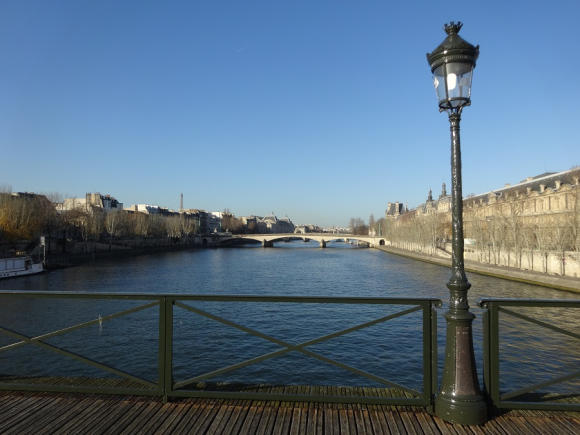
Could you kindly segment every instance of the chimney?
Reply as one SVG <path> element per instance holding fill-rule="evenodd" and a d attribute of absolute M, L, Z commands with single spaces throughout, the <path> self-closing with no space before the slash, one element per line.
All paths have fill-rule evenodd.
<path fill-rule="evenodd" d="M 555 183 L 555 188 L 558 189 L 560 188 L 561 184 L 561 180 L 556 180 Z"/>
<path fill-rule="evenodd" d="M 545 190 L 545 184 L 540 184 L 540 191 L 542 194 Z"/>
<path fill-rule="evenodd" d="M 528 186 L 526 189 L 527 194 L 529 195 L 531 193 L 532 189 L 532 188 Z"/>

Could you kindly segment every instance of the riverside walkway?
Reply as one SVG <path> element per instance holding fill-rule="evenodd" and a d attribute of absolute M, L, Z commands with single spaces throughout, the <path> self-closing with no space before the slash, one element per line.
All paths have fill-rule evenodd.
<path fill-rule="evenodd" d="M 228 434 L 491 434 L 580 434 L 580 417 L 573 413 L 537 411 L 510 411 L 491 419 L 482 426 L 451 425 L 419 408 L 381 405 L 273 402 L 242 400 L 198 399 L 182 399 L 164 404 L 160 399 L 130 396 L 113 396 L 27 392 L 0 392 L 0 433 L 14 434 L 41 433 L 69 434 L 74 433 L 108 434 L 153 433 Z"/>

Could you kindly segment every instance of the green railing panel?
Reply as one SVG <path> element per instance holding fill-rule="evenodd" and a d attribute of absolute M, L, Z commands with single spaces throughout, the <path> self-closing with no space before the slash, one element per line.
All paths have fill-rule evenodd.
<path fill-rule="evenodd" d="M 100 362 L 88 356 L 80 354 L 46 342 L 50 338 L 59 337 L 94 325 L 98 325 L 158 306 L 160 302 L 160 297 L 120 294 L 122 295 L 108 294 L 57 292 L 31 292 L 1 291 L 0 300 L 13 297 L 61 299 L 126 300 L 146 303 L 128 309 L 46 333 L 32 337 L 1 325 L 0 319 L 0 334 L 20 341 L 0 347 L 0 353 L 6 353 L 24 346 L 29 345 L 40 348 L 113 375 L 120 379 L 108 378 L 32 377 L 24 375 L 18 379 L 10 378 L 6 380 L 0 377 L 0 390 L 46 391 L 59 392 L 86 392 L 95 393 L 159 395 L 162 391 L 162 383 L 155 383 L 125 371 Z"/>
<path fill-rule="evenodd" d="M 166 400 L 170 397 L 192 397 L 241 398 L 267 400 L 284 400 L 399 404 L 431 407 L 434 394 L 437 388 L 437 315 L 435 308 L 441 306 L 441 300 L 432 298 L 370 298 L 300 297 L 239 295 L 202 295 L 126 293 L 42 292 L 0 291 L 0 302 L 7 298 L 41 298 L 52 299 L 128 301 L 141 302 L 138 306 L 38 335 L 29 336 L 0 323 L 0 333 L 20 340 L 0 348 L 0 354 L 29 345 L 42 348 L 87 365 L 118 376 L 121 380 L 83 379 L 76 385 L 77 379 L 64 377 L 57 382 L 51 383 L 51 378 L 42 382 L 14 382 L 10 379 L 0 379 L 0 390 L 18 390 L 157 395 Z M 382 377 L 332 359 L 306 348 L 407 315 L 421 311 L 422 334 L 423 388 L 422 392 L 398 384 Z M 378 305 L 408 306 L 409 308 L 296 344 L 211 313 L 193 305 L 197 302 L 233 303 L 256 303 Z M 156 383 L 95 360 L 90 357 L 44 342 L 48 339 L 152 308 L 159 307 L 157 363 L 158 375 Z M 246 333 L 282 347 L 281 349 L 251 358 L 182 380 L 175 381 L 173 368 L 174 314 L 175 307 Z M 311 391 L 308 395 L 290 386 L 288 392 L 273 391 L 260 387 L 239 391 L 184 389 L 194 383 L 266 360 L 284 355 L 289 352 L 297 352 L 381 384 L 386 388 L 353 387 L 349 389 L 350 395 L 342 394 L 339 388 L 331 387 L 323 392 L 316 386 L 308 387 Z"/>
<path fill-rule="evenodd" d="M 478 304 L 486 310 L 484 314 L 484 384 L 492 406 L 496 408 L 574 411 L 580 411 L 580 390 L 572 396 L 572 402 L 563 400 L 558 394 L 541 391 L 541 401 L 535 399 L 539 393 L 534 396 L 529 395 L 545 388 L 580 378 L 580 370 L 575 370 L 570 373 L 565 373 L 548 380 L 534 383 L 512 391 L 500 391 L 501 372 L 500 367 L 501 356 L 500 349 L 500 313 L 534 325 L 565 337 L 580 341 L 580 334 L 552 324 L 545 320 L 541 320 L 515 311 L 512 308 L 562 308 L 576 309 L 580 308 L 580 300 L 571 300 L 507 299 L 481 299 Z"/>

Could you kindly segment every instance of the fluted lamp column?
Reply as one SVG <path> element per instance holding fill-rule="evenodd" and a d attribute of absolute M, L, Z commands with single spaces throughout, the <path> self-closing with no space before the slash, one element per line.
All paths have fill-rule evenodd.
<path fill-rule="evenodd" d="M 449 117 L 451 133 L 452 224 L 452 257 L 451 276 L 447 285 L 450 292 L 449 309 L 445 315 L 447 326 L 444 370 L 440 390 L 435 400 L 435 414 L 448 422 L 464 424 L 481 424 L 487 420 L 487 404 L 479 386 L 473 347 L 472 322 L 475 317 L 469 310 L 467 293 L 471 285 L 466 278 L 464 266 L 463 208 L 461 170 L 460 129 L 461 114 L 463 107 L 470 105 L 472 75 L 479 52 L 479 46 L 474 46 L 462 39 L 458 34 L 462 26 L 461 22 L 451 22 L 443 27 L 448 37 L 427 57 L 432 72 L 440 111 L 446 111 Z"/>

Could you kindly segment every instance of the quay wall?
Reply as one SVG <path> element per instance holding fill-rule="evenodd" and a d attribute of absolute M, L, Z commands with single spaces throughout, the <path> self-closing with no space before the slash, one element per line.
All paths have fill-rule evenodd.
<path fill-rule="evenodd" d="M 522 257 L 522 268 L 513 266 L 519 266 L 519 256 L 506 253 L 499 258 L 498 264 L 483 262 L 479 261 L 481 252 L 468 252 L 466 247 L 465 258 L 465 270 L 469 272 L 537 285 L 544 286 L 571 292 L 580 293 L 580 281 L 578 268 L 579 256 L 577 252 L 565 252 L 566 263 L 565 268 L 567 275 L 562 275 L 552 271 L 560 270 L 562 253 L 549 252 L 547 257 L 544 253 L 535 253 L 526 257 L 526 252 Z M 417 244 L 401 242 L 394 244 L 387 241 L 386 246 L 373 246 L 377 249 L 393 254 L 448 267 L 451 267 L 451 244 L 446 244 L 445 248 L 422 247 Z M 533 260 L 537 266 L 533 269 L 525 269 Z M 551 273 L 544 272 L 546 266 Z"/>

